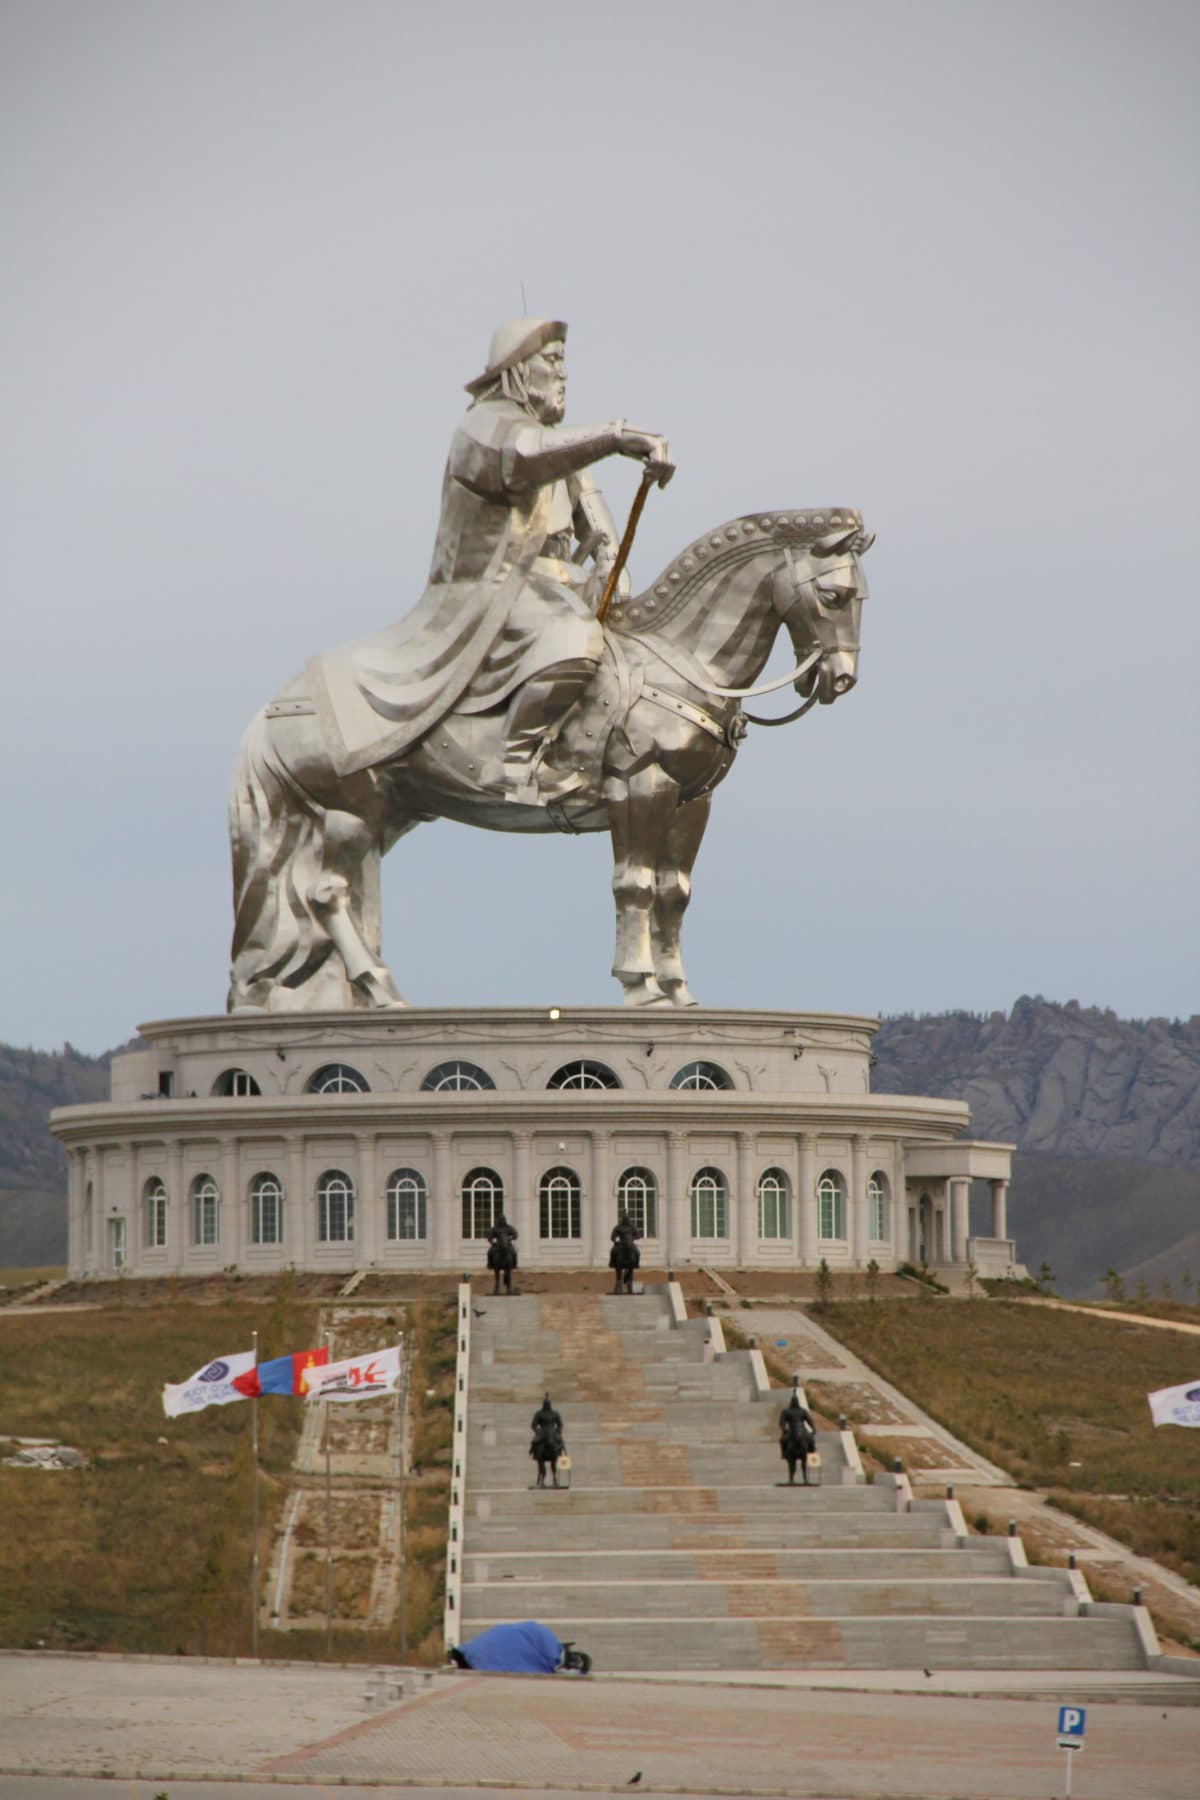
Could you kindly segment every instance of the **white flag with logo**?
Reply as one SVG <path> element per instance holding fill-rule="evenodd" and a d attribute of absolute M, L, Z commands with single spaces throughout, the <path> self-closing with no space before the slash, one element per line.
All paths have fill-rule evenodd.
<path fill-rule="evenodd" d="M 248 1396 L 233 1385 L 234 1379 L 254 1369 L 256 1360 L 255 1350 L 214 1359 L 184 1382 L 176 1384 L 165 1383 L 163 1389 L 164 1412 L 170 1417 L 219 1405 L 245 1400 Z"/>
<path fill-rule="evenodd" d="M 330 1363 L 309 1370 L 307 1397 L 311 1399 L 346 1401 L 364 1399 L 398 1391 L 401 1366 L 401 1346 L 395 1345 L 387 1349 Z"/>
<path fill-rule="evenodd" d="M 1171 1424 L 1183 1426 L 1200 1427 L 1200 1380 L 1152 1392 L 1148 1396 L 1154 1426 Z"/>

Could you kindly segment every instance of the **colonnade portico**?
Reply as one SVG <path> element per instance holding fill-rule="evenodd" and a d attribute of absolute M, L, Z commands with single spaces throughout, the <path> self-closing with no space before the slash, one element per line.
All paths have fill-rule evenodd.
<path fill-rule="evenodd" d="M 71 1270 L 78 1275 L 108 1272 L 99 1219 L 120 1217 L 130 1273 L 283 1268 L 457 1269 L 482 1263 L 487 1226 L 501 1205 L 518 1230 L 523 1267 L 605 1267 L 617 1213 L 629 1206 L 643 1227 L 647 1265 L 859 1269 L 911 1260 L 911 1209 L 927 1191 L 946 1223 L 947 1258 L 967 1261 L 966 1184 L 985 1172 L 999 1191 L 992 1222 L 1003 1225 L 1008 1146 L 973 1146 L 961 1137 L 968 1110 L 958 1102 L 869 1093 L 869 1043 L 876 1021 L 836 1015 L 711 1012 L 645 1017 L 609 1009 L 447 1009 L 436 1012 L 177 1021 L 143 1028 L 149 1047 L 114 1060 L 112 1101 L 57 1111 L 51 1124 L 71 1159 Z"/>

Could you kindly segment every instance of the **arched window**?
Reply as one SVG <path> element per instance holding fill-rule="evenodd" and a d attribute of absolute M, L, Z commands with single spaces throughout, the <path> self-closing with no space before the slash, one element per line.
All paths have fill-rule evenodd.
<path fill-rule="evenodd" d="M 875 1170 L 868 1180 L 868 1226 L 869 1238 L 876 1242 L 890 1241 L 889 1188 L 887 1176 L 882 1170 Z"/>
<path fill-rule="evenodd" d="M 627 1169 L 620 1176 L 617 1185 L 618 1214 L 628 1211 L 636 1227 L 647 1237 L 656 1237 L 658 1232 L 657 1211 L 658 1183 L 654 1173 L 647 1168 L 635 1166 Z"/>
<path fill-rule="evenodd" d="M 190 1190 L 192 1209 L 192 1241 L 195 1246 L 213 1246 L 219 1242 L 219 1191 L 215 1180 L 210 1174 L 202 1173 L 193 1178 Z"/>
<path fill-rule="evenodd" d="M 503 1209 L 504 1199 L 503 1184 L 498 1174 L 490 1169 L 481 1167 L 470 1170 L 463 1178 L 461 1186 L 462 1214 L 462 1235 L 464 1239 L 485 1238 L 496 1218 Z"/>
<path fill-rule="evenodd" d="M 448 1091 L 493 1090 L 496 1084 L 485 1070 L 467 1061 L 455 1060 L 441 1063 L 429 1071 L 422 1083 L 422 1091 Z"/>
<path fill-rule="evenodd" d="M 399 1168 L 389 1176 L 386 1188 L 387 1221 L 386 1234 L 389 1241 L 423 1240 L 427 1235 L 427 1185 L 424 1177 L 419 1171 L 409 1168 Z"/>
<path fill-rule="evenodd" d="M 579 1239 L 581 1235 L 581 1184 L 575 1171 L 559 1165 L 545 1172 L 539 1181 L 539 1228 L 542 1239 Z"/>
<path fill-rule="evenodd" d="M 250 1243 L 255 1244 L 274 1244 L 282 1242 L 282 1217 L 283 1189 L 278 1177 L 268 1170 L 255 1175 L 250 1185 Z"/>
<path fill-rule="evenodd" d="M 817 1185 L 818 1207 L 818 1235 L 820 1239 L 844 1239 L 846 1235 L 845 1210 L 846 1189 L 844 1179 L 838 1170 L 830 1168 L 822 1173 Z"/>
<path fill-rule="evenodd" d="M 246 1071 L 239 1068 L 232 1068 L 224 1071 L 218 1076 L 212 1090 L 213 1095 L 219 1097 L 246 1097 L 259 1095 L 261 1090 L 257 1080 Z"/>
<path fill-rule="evenodd" d="M 731 1090 L 735 1086 L 727 1072 L 717 1064 L 706 1061 L 694 1061 L 683 1066 L 672 1078 L 669 1085 L 672 1089 L 695 1090 Z"/>
<path fill-rule="evenodd" d="M 693 1176 L 690 1187 L 691 1209 L 691 1233 L 694 1238 L 715 1239 L 727 1237 L 727 1218 L 728 1186 L 724 1174 L 716 1167 L 704 1167 Z"/>
<path fill-rule="evenodd" d="M 317 1239 L 321 1243 L 351 1242 L 354 1235 L 354 1210 L 355 1194 L 353 1182 L 343 1170 L 326 1170 L 317 1181 Z"/>
<path fill-rule="evenodd" d="M 146 1181 L 143 1192 L 145 1247 L 149 1249 L 165 1248 L 167 1244 L 167 1190 L 161 1178 L 156 1176 Z"/>
<path fill-rule="evenodd" d="M 333 1063 L 319 1068 L 310 1078 L 307 1084 L 307 1092 L 323 1094 L 358 1093 L 370 1092 L 369 1085 L 364 1076 L 351 1066 L 341 1063 Z"/>
<path fill-rule="evenodd" d="M 586 1058 L 562 1066 L 550 1078 L 547 1083 L 548 1089 L 619 1089 L 622 1084 L 613 1070 L 603 1063 Z"/>
<path fill-rule="evenodd" d="M 790 1237 L 790 1181 L 785 1171 L 776 1167 L 763 1172 L 757 1184 L 758 1230 L 760 1239 L 786 1239 Z"/>

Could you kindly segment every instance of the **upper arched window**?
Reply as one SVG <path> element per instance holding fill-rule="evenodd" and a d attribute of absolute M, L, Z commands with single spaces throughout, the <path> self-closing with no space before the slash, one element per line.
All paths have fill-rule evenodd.
<path fill-rule="evenodd" d="M 350 1242 L 354 1236 L 354 1183 L 342 1170 L 332 1169 L 324 1172 L 317 1182 L 317 1237 L 319 1242 Z"/>
<path fill-rule="evenodd" d="M 732 1079 L 724 1069 L 714 1063 L 706 1061 L 694 1061 L 683 1066 L 672 1078 L 669 1085 L 673 1089 L 695 1090 L 699 1089 L 714 1090 L 731 1090 L 734 1086 Z"/>
<path fill-rule="evenodd" d="M 704 1167 L 694 1175 L 690 1187 L 691 1209 L 691 1228 L 693 1238 L 724 1239 L 727 1235 L 728 1184 L 722 1171 L 714 1167 Z"/>
<path fill-rule="evenodd" d="M 887 1175 L 881 1170 L 876 1170 L 870 1176 L 867 1189 L 868 1201 L 868 1231 L 870 1239 L 877 1242 L 890 1240 L 889 1199 L 889 1185 Z"/>
<path fill-rule="evenodd" d="M 763 1239 L 785 1239 L 790 1237 L 790 1181 L 785 1171 L 779 1168 L 768 1168 L 759 1178 L 757 1189 L 759 1236 Z"/>
<path fill-rule="evenodd" d="M 658 1233 L 657 1209 L 658 1183 L 655 1174 L 646 1167 L 633 1166 L 623 1171 L 617 1183 L 618 1216 L 627 1211 L 635 1226 L 647 1237 L 656 1237 Z"/>
<path fill-rule="evenodd" d="M 503 1210 L 504 1196 L 503 1184 L 499 1175 L 489 1168 L 480 1167 L 471 1170 L 463 1177 L 461 1188 L 462 1212 L 462 1235 L 465 1239 L 486 1237 L 496 1219 Z"/>
<path fill-rule="evenodd" d="M 261 1090 L 257 1080 L 246 1071 L 239 1068 L 232 1068 L 224 1071 L 217 1077 L 212 1089 L 213 1095 L 219 1097 L 246 1097 L 259 1095 Z"/>
<path fill-rule="evenodd" d="M 282 1214 L 283 1192 L 279 1178 L 272 1172 L 264 1171 L 255 1175 L 250 1185 L 250 1240 L 252 1244 L 273 1244 L 282 1242 Z"/>
<path fill-rule="evenodd" d="M 344 1093 L 365 1093 L 369 1091 L 369 1085 L 364 1076 L 351 1066 L 343 1063 L 332 1063 L 321 1067 L 311 1076 L 307 1084 L 307 1092 L 329 1094 Z"/>
<path fill-rule="evenodd" d="M 822 1173 L 817 1186 L 818 1208 L 818 1236 L 822 1239 L 844 1239 L 846 1235 L 845 1205 L 846 1185 L 841 1172 L 830 1167 Z"/>
<path fill-rule="evenodd" d="M 395 1169 L 388 1179 L 386 1190 L 387 1219 L 386 1234 L 389 1241 L 423 1240 L 427 1234 L 427 1185 L 424 1177 L 419 1171 L 409 1168 Z"/>
<path fill-rule="evenodd" d="M 470 1062 L 461 1060 L 454 1060 L 441 1063 L 429 1071 L 422 1083 L 422 1091 L 448 1091 L 493 1090 L 496 1084 L 486 1071 Z"/>
<path fill-rule="evenodd" d="M 192 1180 L 190 1192 L 192 1209 L 192 1242 L 198 1246 L 213 1246 L 219 1242 L 219 1191 L 214 1178 L 209 1173 L 201 1173 Z"/>
<path fill-rule="evenodd" d="M 613 1070 L 601 1062 L 588 1059 L 581 1059 L 562 1066 L 550 1078 L 547 1083 L 548 1089 L 617 1089 L 623 1086 Z"/>
<path fill-rule="evenodd" d="M 581 1237 L 581 1185 L 578 1175 L 568 1167 L 559 1166 L 547 1170 L 541 1177 L 539 1183 L 539 1214 L 540 1236 L 544 1239 L 577 1239 Z"/>
<path fill-rule="evenodd" d="M 143 1192 L 145 1245 L 147 1249 L 164 1248 L 167 1244 L 167 1190 L 161 1177 L 155 1176 L 146 1181 Z"/>

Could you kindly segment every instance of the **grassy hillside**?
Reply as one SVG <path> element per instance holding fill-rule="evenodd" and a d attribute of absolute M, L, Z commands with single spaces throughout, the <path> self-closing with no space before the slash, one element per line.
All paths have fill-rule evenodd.
<path fill-rule="evenodd" d="M 1171 1279 L 1177 1298 L 1185 1272 L 1200 1281 L 1200 1259 L 1193 1237 L 1200 1224 L 1200 1172 L 1103 1159 L 1068 1158 L 1026 1152 L 1015 1155 L 1008 1218 L 1022 1261 L 1032 1270 L 1046 1262 L 1055 1272 L 1059 1292 L 1072 1295 L 1098 1294 L 1109 1266 L 1123 1273 L 1130 1293 L 1143 1275 L 1155 1292 L 1164 1278 Z"/>

